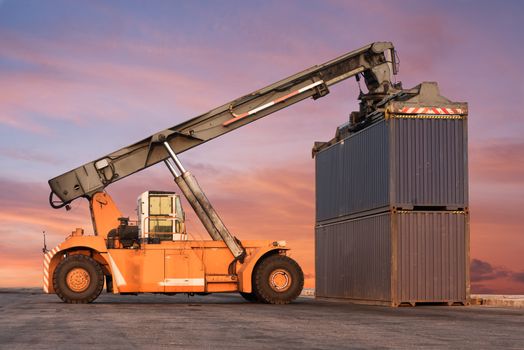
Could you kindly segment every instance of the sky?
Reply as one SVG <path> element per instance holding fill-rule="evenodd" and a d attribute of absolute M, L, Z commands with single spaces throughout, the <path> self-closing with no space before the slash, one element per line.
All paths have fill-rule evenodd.
<path fill-rule="evenodd" d="M 0 0 L 0 215 L 0 287 L 40 286 L 43 230 L 50 248 L 61 242 L 76 226 L 91 230 L 86 200 L 76 200 L 71 211 L 53 210 L 48 206 L 48 179 L 304 69 L 375 41 L 393 41 L 401 59 L 398 79 L 407 88 L 425 81 L 437 81 L 444 97 L 469 103 L 469 149 L 472 292 L 524 294 L 524 150 L 522 106 L 524 87 L 521 70 L 523 60 L 524 3 L 520 1 L 192 1 L 50 1 Z M 293 249 L 291 254 L 304 268 L 307 287 L 314 287 L 314 160 L 310 159 L 313 142 L 331 140 L 337 126 L 347 121 L 350 112 L 357 109 L 358 87 L 353 78 L 332 88 L 329 95 L 317 101 L 308 100 L 182 154 L 180 158 L 197 178 L 230 230 L 241 239 L 285 239 Z M 157 165 L 107 188 L 124 213 L 133 216 L 137 195 L 148 189 L 177 190 L 167 169 Z M 203 237 L 207 236 L 186 202 L 189 229 Z"/>

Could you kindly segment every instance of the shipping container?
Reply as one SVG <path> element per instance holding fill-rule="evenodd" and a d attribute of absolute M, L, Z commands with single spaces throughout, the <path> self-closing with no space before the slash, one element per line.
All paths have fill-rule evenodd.
<path fill-rule="evenodd" d="M 446 209 L 462 209 L 468 206 L 467 152 L 466 125 L 466 118 L 441 119 L 419 118 L 399 118 L 392 116 L 374 124 L 323 150 L 316 155 L 316 214 L 317 222 L 345 216 L 385 207 L 412 209 L 416 207 L 426 207 Z"/>
<path fill-rule="evenodd" d="M 419 87 L 420 94 L 405 101 L 392 101 L 386 106 L 382 117 L 360 130 L 345 134 L 347 137 L 337 137 L 314 151 L 316 160 L 316 222 L 348 218 L 352 215 L 379 209 L 432 210 L 460 210 L 468 207 L 467 129 L 467 103 L 453 103 L 439 95 L 438 88 L 435 83 L 423 83 Z"/>
<path fill-rule="evenodd" d="M 320 298 L 335 298 L 346 299 L 357 302 L 395 306 L 406 303 L 410 304 L 434 302 L 443 303 L 467 303 L 469 296 L 469 221 L 467 211 L 389 211 L 384 213 L 316 226 L 315 237 L 316 279 L 316 296 Z"/>

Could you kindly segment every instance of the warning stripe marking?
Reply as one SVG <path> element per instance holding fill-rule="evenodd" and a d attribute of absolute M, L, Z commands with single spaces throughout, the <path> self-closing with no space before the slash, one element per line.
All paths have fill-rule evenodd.
<path fill-rule="evenodd" d="M 231 113 L 234 118 L 228 120 L 221 125 L 227 126 L 233 123 L 250 115 L 252 115 L 260 111 L 268 108 L 274 105 L 284 101 L 292 97 L 302 93 L 324 83 L 323 79 L 316 82 L 308 85 L 292 92 L 286 95 L 280 97 L 272 101 L 253 109 L 249 111 L 238 115 L 232 112 Z"/>
<path fill-rule="evenodd" d="M 49 265 L 51 260 L 54 255 L 60 251 L 60 244 L 56 246 L 56 247 L 44 254 L 43 265 L 43 289 L 45 293 L 49 293 Z"/>
<path fill-rule="evenodd" d="M 125 279 L 122 274 L 117 265 L 113 259 L 110 253 L 108 253 L 109 261 L 112 272 L 112 274 L 115 278 L 115 280 L 117 287 L 125 286 L 127 284 Z"/>
<path fill-rule="evenodd" d="M 406 114 L 402 115 L 400 114 L 390 115 L 391 118 L 404 119 L 464 119 L 465 117 L 461 115 L 443 115 L 429 114 L 424 115 L 416 114 Z"/>
<path fill-rule="evenodd" d="M 404 107 L 400 109 L 399 108 L 398 112 L 406 114 L 427 114 L 446 115 L 450 115 L 465 114 L 465 110 L 458 108 L 436 107 Z"/>

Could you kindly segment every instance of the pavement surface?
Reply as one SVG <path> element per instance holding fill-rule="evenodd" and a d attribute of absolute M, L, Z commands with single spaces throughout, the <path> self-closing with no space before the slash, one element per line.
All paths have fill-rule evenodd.
<path fill-rule="evenodd" d="M 170 348 L 193 349 L 385 349 L 446 349 L 450 348 L 471 349 L 524 349 L 524 309 L 477 306 L 424 306 L 395 308 L 359 305 L 342 302 L 319 301 L 309 297 L 302 297 L 290 305 L 273 305 L 251 304 L 234 294 L 219 294 L 189 297 L 185 295 L 168 296 L 147 294 L 136 296 L 122 296 L 103 293 L 93 304 L 73 305 L 62 303 L 56 295 L 46 295 L 37 290 L 5 290 L 0 290 L 0 349 L 141 349 Z"/>

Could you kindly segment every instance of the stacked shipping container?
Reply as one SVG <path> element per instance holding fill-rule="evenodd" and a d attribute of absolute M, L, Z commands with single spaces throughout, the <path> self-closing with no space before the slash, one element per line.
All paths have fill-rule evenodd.
<path fill-rule="evenodd" d="M 345 298 L 370 303 L 378 303 L 396 306 L 402 303 L 433 302 L 466 303 L 469 292 L 469 247 L 467 157 L 467 106 L 463 103 L 454 103 L 440 96 L 435 83 L 425 83 L 417 87 L 419 93 L 409 99 L 391 102 L 386 106 L 383 119 L 342 139 L 334 141 L 316 153 L 316 296 L 321 297 Z"/>

